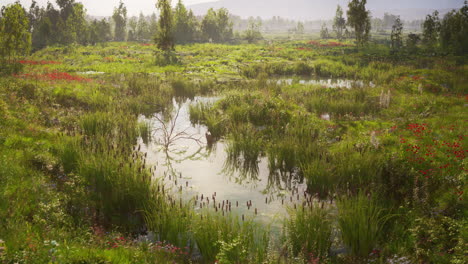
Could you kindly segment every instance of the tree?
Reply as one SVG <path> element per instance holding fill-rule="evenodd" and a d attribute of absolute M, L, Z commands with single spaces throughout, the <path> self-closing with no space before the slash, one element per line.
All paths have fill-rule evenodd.
<path fill-rule="evenodd" d="M 156 35 L 158 31 L 158 22 L 157 17 L 155 13 L 152 13 L 149 19 L 149 34 L 152 38 L 156 38 Z"/>
<path fill-rule="evenodd" d="M 112 17 L 115 23 L 114 38 L 117 41 L 125 41 L 126 37 L 126 32 L 127 14 L 127 10 L 123 2 L 121 0 L 118 7 L 114 9 L 114 12 Z"/>
<path fill-rule="evenodd" d="M 423 24 L 423 37 L 422 41 L 423 43 L 429 51 L 433 51 L 437 43 L 439 37 L 440 29 L 440 23 L 438 15 L 438 11 L 433 11 L 435 12 L 431 15 L 427 15 L 425 20 Z"/>
<path fill-rule="evenodd" d="M 182 0 L 179 1 L 175 9 L 175 26 L 174 35 L 176 42 L 181 43 L 187 43 L 193 41 L 196 30 L 196 20 L 192 12 L 188 12 L 185 6 L 183 5 Z"/>
<path fill-rule="evenodd" d="M 400 19 L 400 17 L 397 17 L 396 21 L 395 19 L 395 23 L 392 27 L 391 40 L 391 47 L 393 52 L 397 52 L 398 51 L 402 48 L 403 44 L 402 34 L 403 28 L 403 24 Z"/>
<path fill-rule="evenodd" d="M 137 24 L 136 39 L 139 41 L 147 40 L 151 38 L 149 26 L 147 20 L 143 14 L 144 13 L 140 13 L 139 18 Z"/>
<path fill-rule="evenodd" d="M 320 35 L 322 39 L 327 39 L 329 38 L 329 34 L 328 29 L 326 26 L 326 24 L 322 24 Z"/>
<path fill-rule="evenodd" d="M 418 48 L 417 46 L 421 39 L 419 35 L 418 34 L 410 33 L 406 41 L 406 47 L 409 52 L 413 53 L 417 52 Z"/>
<path fill-rule="evenodd" d="M 210 8 L 204 18 L 203 18 L 201 26 L 203 34 L 207 40 L 210 40 L 216 42 L 224 42 L 232 39 L 233 35 L 233 24 L 230 19 L 228 9 L 222 8 L 216 11 L 212 8 Z"/>
<path fill-rule="evenodd" d="M 171 0 L 158 0 L 156 6 L 158 10 L 159 8 L 160 14 L 158 32 L 156 39 L 156 43 L 159 49 L 166 51 L 170 51 L 174 50 L 173 26 L 173 17 L 171 5 Z"/>
<path fill-rule="evenodd" d="M 79 43 L 83 45 L 87 44 L 88 39 L 87 28 L 87 23 L 85 19 L 85 12 L 84 6 L 80 3 L 76 3 L 71 6 L 71 10 L 67 17 L 65 21 L 65 26 L 63 40 L 63 44 Z"/>
<path fill-rule="evenodd" d="M 129 19 L 128 26 L 129 24 L 128 39 L 130 41 L 135 41 L 137 38 L 137 30 L 138 22 L 136 17 L 132 17 Z"/>
<path fill-rule="evenodd" d="M 303 23 L 299 21 L 297 24 L 296 31 L 297 34 L 302 35 L 304 34 L 305 30 L 304 25 Z"/>
<path fill-rule="evenodd" d="M 333 21 L 333 30 L 334 30 L 336 34 L 338 39 L 341 40 L 343 39 L 344 30 L 346 29 L 346 21 L 344 17 L 343 16 L 343 11 L 340 5 L 338 5 L 337 8 L 335 17 Z"/>
<path fill-rule="evenodd" d="M 218 10 L 217 15 L 217 21 L 218 29 L 220 34 L 220 38 L 219 41 L 221 42 L 225 42 L 230 40 L 233 36 L 233 24 L 230 19 L 230 15 L 228 10 L 226 8 L 222 8 Z"/>
<path fill-rule="evenodd" d="M 383 23 L 383 27 L 386 29 L 391 29 L 398 17 L 395 15 L 387 13 L 384 13 Z"/>
<path fill-rule="evenodd" d="M 464 5 L 461 9 L 457 10 L 453 10 L 445 15 L 445 16 L 441 23 L 440 30 L 440 39 L 441 45 L 443 49 L 455 54 L 462 55 L 468 53 L 468 1 L 464 1 Z"/>
<path fill-rule="evenodd" d="M 258 40 L 263 38 L 263 37 L 260 31 L 261 25 L 262 25 L 260 20 L 258 22 L 252 17 L 250 17 L 249 20 L 249 24 L 248 28 L 244 33 L 244 38 L 249 42 L 247 43 L 252 43 Z"/>
<path fill-rule="evenodd" d="M 370 17 L 370 13 L 366 10 L 366 6 L 367 0 L 351 0 L 348 5 L 348 9 L 347 13 L 348 17 L 348 25 L 354 29 L 354 32 L 357 43 L 358 46 L 362 46 L 366 44 L 369 39 L 369 35 L 371 28 Z"/>
<path fill-rule="evenodd" d="M 29 31 L 29 20 L 26 12 L 19 2 L 7 6 L 2 8 L 0 19 L 0 55 L 2 59 L 11 62 L 20 56 L 24 56 L 28 54 L 31 48 L 31 34 Z"/>

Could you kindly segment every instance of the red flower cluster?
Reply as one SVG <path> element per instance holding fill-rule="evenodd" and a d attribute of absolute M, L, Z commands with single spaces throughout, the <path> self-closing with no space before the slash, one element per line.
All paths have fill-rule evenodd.
<path fill-rule="evenodd" d="M 463 161 L 466 157 L 468 150 L 464 149 L 463 142 L 466 135 L 459 135 L 451 139 L 441 140 L 441 135 L 445 129 L 448 133 L 445 135 L 450 136 L 456 128 L 455 126 L 443 127 L 438 133 L 434 133 L 427 124 L 420 124 L 415 123 L 407 125 L 406 130 L 411 132 L 411 139 L 406 139 L 400 135 L 400 142 L 404 149 L 406 158 L 420 174 L 427 178 L 438 176 L 443 177 L 450 175 L 456 175 L 461 171 L 466 170 L 463 166 Z"/>
<path fill-rule="evenodd" d="M 318 41 L 311 41 L 307 43 L 310 45 L 312 45 L 318 47 L 345 47 L 350 45 L 348 45 L 343 43 L 335 42 L 321 43 Z"/>
<path fill-rule="evenodd" d="M 127 241 L 126 240 L 124 237 L 116 237 L 118 238 L 114 238 L 112 241 L 108 241 L 107 243 L 108 249 L 119 248 L 117 247 L 123 246 L 125 245 Z"/>
<path fill-rule="evenodd" d="M 165 252 L 182 256 L 184 255 L 188 255 L 189 254 L 188 249 L 189 249 L 188 247 L 182 248 L 177 247 L 171 244 L 159 241 L 157 242 L 156 242 L 153 248 L 157 250 L 165 251 Z"/>
<path fill-rule="evenodd" d="M 308 51 L 313 50 L 311 48 L 299 47 L 300 48 L 296 48 L 296 50 L 303 50 L 301 51 L 306 50 Z"/>
<path fill-rule="evenodd" d="M 61 62 L 55 61 L 47 61 L 43 60 L 39 61 L 23 60 L 19 61 L 20 65 L 21 64 L 36 65 L 40 65 L 55 64 L 61 64 Z"/>
<path fill-rule="evenodd" d="M 69 81 L 88 82 L 92 80 L 90 79 L 89 79 L 74 75 L 70 75 L 69 73 L 63 72 L 57 72 L 55 71 L 53 72 L 41 74 L 25 74 L 13 75 L 17 78 L 28 79 L 32 79 L 48 81 L 62 81 L 60 80 Z"/>

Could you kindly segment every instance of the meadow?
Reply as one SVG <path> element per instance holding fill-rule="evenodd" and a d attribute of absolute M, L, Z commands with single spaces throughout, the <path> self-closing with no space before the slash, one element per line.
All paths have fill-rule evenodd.
<path fill-rule="evenodd" d="M 7 263 L 450 263 L 463 263 L 467 253 L 467 159 L 468 65 L 464 56 L 430 55 L 420 52 L 390 55 L 387 45 L 374 44 L 358 49 L 353 43 L 334 40 L 284 40 L 254 44 L 193 44 L 176 46 L 177 63 L 161 66 L 155 45 L 134 42 L 104 43 L 93 46 L 56 46 L 43 49 L 16 63 L 20 71 L 0 77 L 0 249 L 0 262 Z M 216 97 L 217 101 L 193 103 L 189 107 L 190 122 L 206 127 L 213 142 L 223 142 L 230 166 L 244 171 L 248 181 L 255 181 L 259 160 L 265 159 L 270 173 L 267 184 L 283 191 L 274 197 L 286 210 L 287 214 L 270 222 L 280 222 L 280 227 L 259 220 L 248 204 L 249 215 L 235 209 L 229 200 L 216 203 L 216 196 L 190 195 L 169 186 L 157 173 L 163 165 L 150 163 L 142 146 L 153 140 L 151 128 L 142 118 L 160 115 L 162 123 L 173 118 L 174 104 L 197 96 Z M 342 86 L 327 86 L 328 81 L 347 83 Z M 291 179 L 305 185 L 300 192 Z"/>

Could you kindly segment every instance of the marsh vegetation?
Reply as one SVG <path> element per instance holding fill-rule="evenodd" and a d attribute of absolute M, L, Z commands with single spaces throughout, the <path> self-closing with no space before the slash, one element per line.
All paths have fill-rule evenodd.
<path fill-rule="evenodd" d="M 461 47 L 444 43 L 416 45 L 417 52 L 406 50 L 414 47 L 382 44 L 361 31 L 358 43 L 350 39 L 319 39 L 314 35 L 307 40 L 260 41 L 256 43 L 199 43 L 171 46 L 170 37 L 158 40 L 167 50 L 137 38 L 132 42 L 105 42 L 99 45 L 84 46 L 68 43 L 62 46 L 49 45 L 27 56 L 11 53 L 0 70 L 0 262 L 9 263 L 463 263 L 467 253 L 466 155 L 468 150 L 466 135 L 468 76 L 467 58 Z M 224 10 L 208 14 L 205 23 L 225 18 Z M 456 21 L 466 5 L 461 10 L 449 14 L 445 23 Z M 215 42 L 220 42 L 233 32 L 225 31 Z M 124 15 L 121 5 L 115 15 Z M 179 4 L 177 12 L 185 12 Z"/>

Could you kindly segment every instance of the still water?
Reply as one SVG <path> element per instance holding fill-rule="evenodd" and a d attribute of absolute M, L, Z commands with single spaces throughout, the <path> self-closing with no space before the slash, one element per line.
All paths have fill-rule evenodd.
<path fill-rule="evenodd" d="M 197 197 L 199 202 L 203 194 L 205 206 L 208 206 L 207 196 L 210 201 L 209 207 L 213 207 L 212 197 L 215 196 L 217 204 L 227 200 L 232 204 L 232 211 L 249 216 L 255 216 L 255 208 L 257 212 L 256 219 L 265 222 L 285 214 L 287 206 L 301 199 L 306 187 L 298 175 L 276 171 L 270 171 L 267 157 L 259 157 L 255 168 L 247 172 L 237 163 L 230 163 L 226 151 L 228 142 L 221 140 L 208 147 L 206 134 L 208 130 L 206 126 L 190 123 L 189 105 L 199 103 L 213 103 L 220 99 L 215 97 L 196 97 L 192 99 L 173 100 L 173 109 L 170 115 L 157 114 L 151 117 L 140 117 L 140 119 L 150 123 L 152 139 L 149 143 L 139 139 L 143 151 L 148 153 L 147 163 L 156 166 L 155 176 L 163 179 L 167 187 L 171 187 L 173 192 L 179 193 L 186 199 Z M 200 201 L 195 208 L 200 208 Z M 249 210 L 247 203 L 252 203 Z"/>

